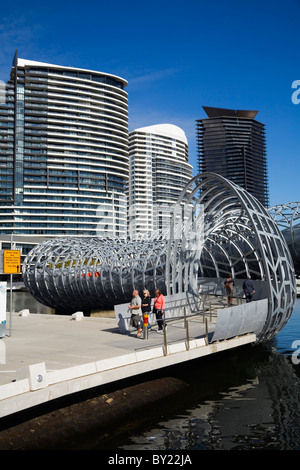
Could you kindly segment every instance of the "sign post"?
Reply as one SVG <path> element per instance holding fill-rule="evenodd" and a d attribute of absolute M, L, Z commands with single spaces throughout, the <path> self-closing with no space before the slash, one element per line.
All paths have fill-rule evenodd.
<path fill-rule="evenodd" d="M 7 283 L 5 282 L 0 282 L 0 338 L 2 338 L 5 336 L 6 326 L 6 305 L 7 287 Z"/>
<path fill-rule="evenodd" d="M 3 255 L 3 270 L 4 274 L 19 274 L 21 271 L 21 259 L 20 250 L 4 250 Z"/>
<path fill-rule="evenodd" d="M 20 250 L 13 250 L 13 237 L 11 234 L 11 250 L 3 250 L 3 274 L 10 274 L 10 335 L 11 337 L 12 325 L 12 286 L 13 274 L 19 274 L 21 271 L 21 255 Z"/>

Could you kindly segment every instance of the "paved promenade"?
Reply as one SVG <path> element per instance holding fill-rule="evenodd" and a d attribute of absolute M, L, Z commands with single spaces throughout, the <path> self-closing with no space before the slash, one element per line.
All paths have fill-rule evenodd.
<path fill-rule="evenodd" d="M 12 319 L 12 333 L 10 337 L 9 320 L 6 335 L 1 341 L 5 345 L 6 363 L 0 365 L 0 386 L 11 382 L 17 378 L 16 372 L 24 367 L 41 362 L 45 363 L 47 371 L 61 370 L 105 359 L 110 359 L 131 353 L 145 351 L 164 344 L 164 335 L 157 333 L 157 326 L 153 327 L 148 334 L 148 339 L 143 339 L 143 334 L 137 339 L 135 330 L 128 334 L 121 334 L 115 318 L 85 317 L 77 321 L 68 316 L 37 314 L 30 314 L 24 317 L 14 312 Z M 169 322 L 167 330 L 167 343 L 172 345 L 176 341 L 184 341 L 186 337 L 186 331 L 182 320 L 177 322 Z M 189 333 L 191 338 L 205 335 L 205 326 L 201 318 L 189 323 Z M 210 330 L 214 329 L 212 324 Z"/>
<path fill-rule="evenodd" d="M 206 345 L 206 337 L 205 324 L 201 318 L 189 319 L 189 341 L 186 340 L 186 330 L 183 321 L 168 322 L 167 331 L 167 351 L 164 347 L 164 336 L 156 332 L 156 327 L 149 332 L 148 339 L 136 338 L 136 331 L 129 334 L 121 334 L 114 318 L 84 317 L 77 321 L 68 316 L 32 314 L 25 316 L 14 313 L 12 317 L 11 337 L 8 321 L 6 336 L 0 340 L 1 354 L 5 353 L 5 363 L 0 364 L 0 418 L 65 395 L 146 372 L 242 345 L 255 342 L 255 335 L 250 334 L 229 340 Z M 215 323 L 209 323 L 207 332 L 211 333 L 215 327 Z"/>
<path fill-rule="evenodd" d="M 12 333 L 9 337 L 10 329 L 8 324 L 6 336 L 1 340 L 5 346 L 6 351 L 6 364 L 0 364 L 0 385 L 7 384 L 16 378 L 16 371 L 27 366 L 37 363 L 45 362 L 47 371 L 60 370 L 104 359 L 109 359 L 130 353 L 146 350 L 164 344 L 164 338 L 162 334 L 158 334 L 156 326 L 148 333 L 148 339 L 143 339 L 143 334 L 137 339 L 135 330 L 129 334 L 121 334 L 115 318 L 85 317 L 78 321 L 73 320 L 71 316 L 36 314 L 31 314 L 25 317 L 21 317 L 18 313 L 14 313 L 12 319 Z M 167 329 L 167 338 L 169 343 L 186 339 L 182 321 L 175 323 Z M 204 324 L 198 320 L 194 326 L 198 326 L 198 333 L 193 327 L 194 333 L 198 336 L 204 334 Z"/>

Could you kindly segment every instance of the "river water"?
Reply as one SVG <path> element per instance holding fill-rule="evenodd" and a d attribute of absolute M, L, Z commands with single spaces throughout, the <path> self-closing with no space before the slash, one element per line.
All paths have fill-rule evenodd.
<path fill-rule="evenodd" d="M 12 291 L 12 311 L 17 312 L 21 311 L 23 309 L 28 309 L 32 313 L 47 314 L 51 314 L 53 311 L 49 308 L 43 305 L 34 299 L 28 292 L 18 291 Z M 7 311 L 11 310 L 10 309 L 10 292 L 8 289 L 7 294 Z"/>
<path fill-rule="evenodd" d="M 182 367 L 172 369 L 173 375 L 187 382 L 191 389 L 175 400 L 168 400 L 160 405 L 160 417 L 154 419 L 136 432 L 132 429 L 118 444 L 118 448 L 130 451 L 144 450 L 161 451 L 180 450 L 184 451 L 201 450 L 300 450 L 300 444 L 300 329 L 300 299 L 298 299 L 291 320 L 272 342 L 258 346 L 252 346 L 234 350 L 230 352 L 195 361 Z"/>
<path fill-rule="evenodd" d="M 291 319 L 282 331 L 269 343 L 241 348 L 193 361 L 182 366 L 173 367 L 160 373 L 181 380 L 188 386 L 185 392 L 165 399 L 143 412 L 144 418 L 139 421 L 138 417 L 133 413 L 124 432 L 118 431 L 109 443 L 95 445 L 95 450 L 114 449 L 121 451 L 125 450 L 133 452 L 142 450 L 159 451 L 224 450 L 300 450 L 300 444 L 300 316 L 300 299 L 298 299 Z M 31 312 L 49 313 L 49 310 L 37 303 L 26 293 L 15 293 L 13 297 L 15 311 L 30 307 Z"/>

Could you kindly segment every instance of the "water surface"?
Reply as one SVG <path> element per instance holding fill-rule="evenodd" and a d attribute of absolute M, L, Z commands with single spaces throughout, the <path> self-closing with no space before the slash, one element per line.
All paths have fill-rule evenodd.
<path fill-rule="evenodd" d="M 93 436 L 94 450 L 150 450 L 155 451 L 186 450 L 300 450 L 300 386 L 300 299 L 298 299 L 292 316 L 287 325 L 271 342 L 256 346 L 248 346 L 197 360 L 158 372 L 179 379 L 189 385 L 184 393 L 171 396 L 144 409 L 141 415 L 137 417 L 134 412 L 129 417 L 125 429 L 116 427 L 111 437 L 103 440 L 103 436 Z M 15 312 L 28 307 L 32 313 L 51 313 L 51 310 L 38 303 L 27 292 L 13 292 L 13 307 Z"/>
<path fill-rule="evenodd" d="M 186 366 L 184 372 L 178 368 L 173 369 L 175 375 L 190 383 L 190 390 L 175 402 L 168 400 L 160 406 L 161 418 L 147 424 L 136 432 L 132 431 L 117 444 L 118 448 L 132 451 L 137 450 L 241 450 L 300 450 L 300 389 L 299 385 L 300 369 L 298 362 L 298 351 L 296 346 L 298 339 L 300 348 L 300 300 L 297 300 L 296 307 L 289 322 L 273 341 L 267 344 L 242 348 L 211 358 L 198 360 Z"/>

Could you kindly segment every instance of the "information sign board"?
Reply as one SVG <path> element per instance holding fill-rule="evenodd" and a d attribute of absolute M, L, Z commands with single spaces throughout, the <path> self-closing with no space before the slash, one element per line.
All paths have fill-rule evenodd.
<path fill-rule="evenodd" d="M 17 274 L 21 272 L 21 257 L 20 250 L 4 250 L 3 261 L 3 273 L 6 274 Z"/>

